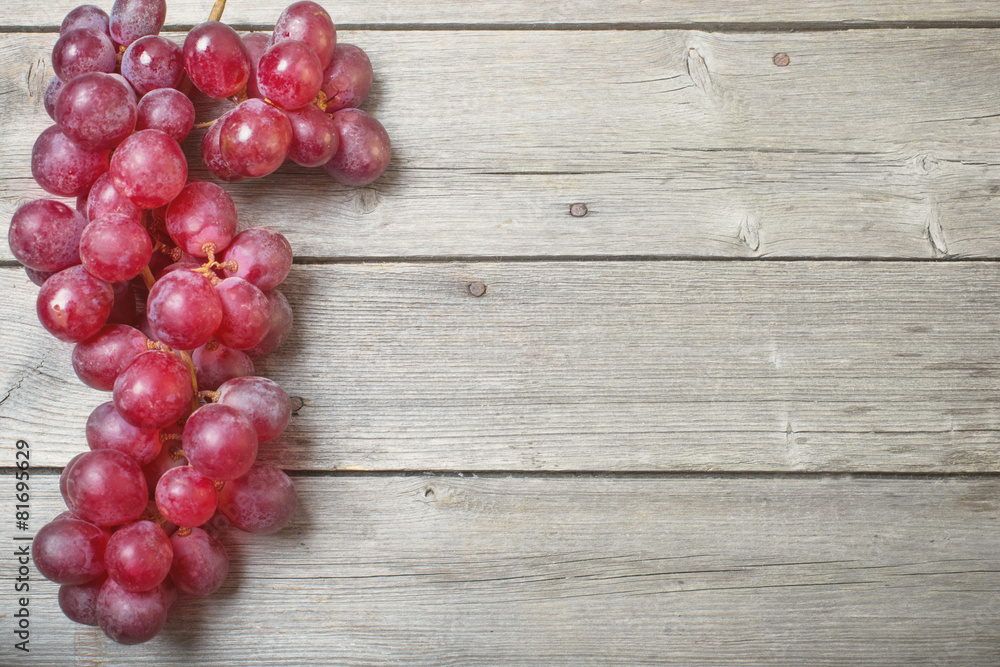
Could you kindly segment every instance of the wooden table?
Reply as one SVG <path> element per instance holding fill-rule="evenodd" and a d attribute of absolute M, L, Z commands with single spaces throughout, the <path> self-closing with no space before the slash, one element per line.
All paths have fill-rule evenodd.
<path fill-rule="evenodd" d="M 124 648 L 62 618 L 52 585 L 32 573 L 30 656 L 12 650 L 13 447 L 20 437 L 32 447 L 31 531 L 62 510 L 56 476 L 70 457 L 83 450 L 85 417 L 108 396 L 83 388 L 70 369 L 70 348 L 45 334 L 32 314 L 36 289 L 0 243 L 0 467 L 0 548 L 3 580 L 0 664 L 486 664 L 666 663 L 684 665 L 924 664 L 995 665 L 1000 661 L 1000 358 L 997 353 L 1000 303 L 1000 9 L 993 0 L 881 2 L 802 0 L 677 2 L 518 0 L 379 2 L 328 3 L 343 40 L 366 48 L 376 68 L 376 87 L 367 105 L 393 136 L 394 160 L 383 180 L 357 191 L 333 184 L 322 172 L 288 167 L 263 180 L 230 186 L 245 225 L 271 225 L 288 236 L 298 258 L 287 285 L 297 324 L 285 347 L 257 365 L 301 401 L 286 436 L 262 449 L 261 458 L 291 471 L 301 498 L 294 524 L 269 538 L 224 533 L 234 561 L 230 578 L 218 595 L 178 603 L 162 636 L 141 647 Z M 41 105 L 58 24 L 75 0 L 0 6 L 0 220 L 41 192 L 29 176 L 33 138 L 50 123 Z M 231 1 L 224 18 L 240 30 L 269 29 L 284 3 Z M 209 12 L 208 0 L 171 0 L 167 28 L 178 39 Z M 196 158 L 198 134 L 188 147 L 195 176 L 206 177 Z"/>

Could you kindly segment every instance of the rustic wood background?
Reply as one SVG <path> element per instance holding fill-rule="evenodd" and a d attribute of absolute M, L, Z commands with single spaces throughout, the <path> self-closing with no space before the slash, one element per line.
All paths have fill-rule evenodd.
<path fill-rule="evenodd" d="M 245 225 L 271 225 L 289 236 L 298 259 L 286 287 L 298 321 L 286 346 L 257 365 L 301 400 L 286 436 L 262 449 L 261 457 L 292 472 L 301 497 L 295 523 L 274 537 L 225 534 L 234 570 L 220 594 L 179 602 L 163 635 L 143 647 L 121 647 L 61 617 L 53 584 L 32 580 L 30 655 L 12 649 L 14 443 L 23 437 L 32 447 L 32 530 L 62 510 L 57 472 L 84 448 L 85 417 L 107 396 L 81 386 L 70 369 L 69 347 L 44 334 L 33 313 L 36 290 L 0 243 L 0 548 L 1 664 L 623 664 L 1000 664 L 1000 354 L 1000 6 L 988 0 L 879 2 L 805 0 L 750 3 L 735 0 L 611 3 L 597 0 L 370 2 L 347 0 L 328 7 L 344 41 L 364 47 L 375 65 L 377 84 L 368 105 L 393 136 L 394 160 L 383 180 L 357 191 L 334 184 L 320 171 L 287 167 L 264 180 L 230 186 Z M 43 195 L 29 176 L 30 145 L 50 122 L 41 105 L 59 22 L 78 0 L 0 4 L 0 219 L 7 221 L 20 203 Z M 242 30 L 269 29 L 285 2 L 230 0 L 224 19 Z M 170 0 L 167 31 L 175 38 L 207 16 L 209 0 Z"/>

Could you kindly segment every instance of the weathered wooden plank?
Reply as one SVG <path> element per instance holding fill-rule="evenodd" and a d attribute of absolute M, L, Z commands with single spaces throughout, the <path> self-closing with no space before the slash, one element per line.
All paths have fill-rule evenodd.
<path fill-rule="evenodd" d="M 262 448 L 262 457 L 292 469 L 537 470 L 691 470 L 1000 471 L 998 353 L 1000 298 L 995 287 L 1000 269 L 997 263 L 733 262 L 545 262 L 525 263 L 295 266 L 286 288 L 298 320 L 286 348 L 257 366 L 306 402 L 282 440 Z M 0 385 L 8 394 L 0 404 L 4 452 L 21 436 L 37 445 L 38 465 L 61 465 L 84 447 L 83 428 L 88 413 L 107 396 L 81 387 L 69 364 L 70 347 L 45 334 L 31 312 L 36 291 L 16 268 L 0 269 L 3 364 Z M 467 289 L 474 280 L 486 284 L 486 295 L 475 299 Z"/>
<path fill-rule="evenodd" d="M 354 191 L 332 183 L 322 171 L 288 167 L 263 180 L 230 187 L 245 220 L 276 226 L 289 236 L 298 255 L 318 257 L 637 255 L 752 257 L 1000 257 L 997 122 L 1000 40 L 993 30 L 877 31 L 791 34 L 711 34 L 678 31 L 348 32 L 343 38 L 368 48 L 379 74 L 371 109 L 393 136 L 396 157 L 386 176 L 373 187 Z M 4 127 L 0 168 L 0 219 L 7 221 L 20 201 L 42 195 L 27 170 L 33 138 L 50 123 L 41 106 L 52 34 L 0 35 L 0 127 Z M 581 219 L 568 214 L 572 203 L 585 202 L 591 212 Z M 776 68 L 771 59 L 778 51 L 790 53 L 791 65 Z M 975 68 L 954 53 L 976 54 Z M 0 259 L 11 258 L 5 244 L 0 244 Z"/>
<path fill-rule="evenodd" d="M 733 0 L 694 1 L 690 0 L 656 3 L 633 0 L 611 3 L 589 0 L 566 3 L 555 0 L 469 3 L 452 0 L 433 0 L 417 3 L 366 3 L 359 0 L 345 0 L 336 3 L 322 2 L 336 22 L 346 24 L 444 24 L 517 25 L 670 23 L 733 22 L 769 25 L 782 22 L 834 22 L 991 21 L 1000 20 L 1000 12 L 990 0 L 926 0 L 877 2 L 808 0 L 801 2 L 781 0 L 761 5 Z M 79 0 L 52 0 L 38 5 L 6 5 L 0 9 L 0 26 L 58 26 L 66 12 L 78 4 Z M 287 2 L 248 2 L 232 0 L 226 6 L 224 20 L 231 24 L 272 25 Z M 212 5 L 211 0 L 169 0 L 167 25 L 191 25 L 205 20 Z M 98 4 L 109 10 L 112 2 Z"/>
<path fill-rule="evenodd" d="M 297 478 L 301 506 L 293 525 L 273 536 L 222 535 L 233 557 L 233 572 L 221 591 L 208 599 L 180 601 L 162 637 L 140 647 L 116 647 L 94 628 L 73 625 L 60 617 L 53 584 L 33 578 L 31 654 L 17 657 L 17 664 L 315 664 L 617 664 L 748 665 L 938 664 L 995 665 L 1000 659 L 1000 532 L 1000 481 L 989 479 L 913 480 L 664 478 L 659 479 L 551 478 Z M 55 476 L 34 477 L 32 531 L 60 510 Z M 11 475 L 1 477 L 3 517 L 10 516 Z M 0 537 L 10 546 L 10 521 L 0 522 Z M 13 661 L 11 641 L 4 641 L 0 661 Z M 6 580 L 13 560 L 6 549 L 2 561 Z M 0 594 L 7 610 L 14 592 L 7 586 Z"/>

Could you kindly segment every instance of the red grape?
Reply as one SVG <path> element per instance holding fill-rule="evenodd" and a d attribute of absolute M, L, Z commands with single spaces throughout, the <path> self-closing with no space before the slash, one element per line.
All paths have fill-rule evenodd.
<path fill-rule="evenodd" d="M 304 43 L 297 41 L 283 41 L 270 46 L 261 57 L 257 65 L 257 82 L 259 91 L 263 97 L 268 99 L 286 109 L 298 109 L 311 102 L 317 95 L 323 82 L 323 68 L 314 50 Z"/>
<path fill-rule="evenodd" d="M 171 347 L 182 350 L 192 350 L 206 343 L 218 329 L 223 316 L 222 304 L 215 288 L 205 276 L 185 268 L 169 272 L 157 281 L 150 292 L 147 304 L 147 315 L 149 323 L 157 338 Z"/>
<path fill-rule="evenodd" d="M 136 121 L 136 106 L 132 95 L 125 85 L 111 75 L 98 72 L 91 72 L 78 76 L 65 84 L 56 104 L 56 120 L 64 134 L 85 150 L 102 150 L 114 148 L 133 132 Z"/>
<path fill-rule="evenodd" d="M 218 496 L 218 509 L 237 528 L 246 532 L 267 534 L 279 531 L 289 522 L 294 514 L 297 502 L 294 486 L 291 480 L 283 471 L 270 465 L 256 464 L 243 476 L 224 485 Z"/>
<path fill-rule="evenodd" d="M 87 222 L 86 218 L 79 212 L 58 201 L 47 199 L 39 199 L 27 203 L 19 207 L 12 218 L 8 231 L 8 243 L 15 258 L 28 268 L 38 271 L 55 272 L 79 263 L 79 241 Z"/>
<path fill-rule="evenodd" d="M 237 350 L 243 350 L 259 344 L 267 334 L 269 326 L 269 306 L 267 298 L 261 290 L 242 278 L 232 277 L 224 280 L 215 287 L 222 307 L 222 320 L 214 335 L 220 343 Z"/>
<path fill-rule="evenodd" d="M 60 36 L 71 30 L 82 28 L 91 28 L 108 35 L 110 38 L 109 29 L 109 15 L 101 9 L 93 5 L 81 5 L 70 11 L 63 19 L 60 29 Z"/>
<path fill-rule="evenodd" d="M 133 42 L 122 55 L 121 72 L 140 96 L 159 88 L 175 88 L 181 83 L 184 73 L 184 59 L 181 47 L 170 40 L 158 35 L 148 35 Z"/>
<path fill-rule="evenodd" d="M 194 528 L 201 525 L 210 519 L 215 512 L 217 501 L 217 492 L 213 481 L 189 465 L 168 470 L 159 479 L 155 493 L 156 504 L 163 516 L 175 525 Z"/>
<path fill-rule="evenodd" d="M 46 191 L 59 196 L 68 197 L 77 197 L 87 194 L 91 186 L 100 175 L 108 171 L 109 151 L 105 150 L 93 151 L 80 147 L 61 132 L 58 126 L 53 125 L 41 133 L 33 145 L 31 165 L 32 174 L 38 184 Z"/>
<path fill-rule="evenodd" d="M 55 110 L 59 95 L 62 89 L 65 84 L 58 77 L 54 76 L 50 81 L 46 88 L 43 98 L 43 102 L 46 112 L 52 120 L 55 120 Z"/>
<path fill-rule="evenodd" d="M 291 267 L 293 258 L 291 246 L 285 237 L 275 230 L 264 227 L 249 228 L 238 234 L 223 254 L 224 261 L 234 261 L 238 264 L 235 270 L 226 267 L 225 272 L 226 277 L 240 277 L 263 290 L 269 290 L 280 284 L 286 277 Z"/>
<path fill-rule="evenodd" d="M 101 449 L 84 453 L 73 466 L 68 475 L 66 485 L 66 494 L 73 510 L 84 519 L 100 526 L 115 526 L 137 519 L 145 509 L 148 491 L 142 471 L 134 459 L 119 451 L 108 449 Z"/>
<path fill-rule="evenodd" d="M 115 406 L 121 416 L 132 425 L 149 430 L 164 428 L 185 415 L 190 407 L 194 391 L 189 369 L 183 361 L 174 354 L 157 350 L 151 350 L 137 356 L 115 381 L 113 396 Z"/>
<path fill-rule="evenodd" d="M 88 194 L 85 212 L 89 220 L 95 220 L 110 215 L 117 215 L 126 217 L 136 223 L 142 223 L 142 210 L 137 207 L 128 199 L 122 196 L 115 188 L 109 173 L 104 173 L 95 181 Z"/>
<path fill-rule="evenodd" d="M 292 138 L 291 124 L 284 112 L 258 99 L 248 99 L 228 114 L 220 131 L 220 157 L 231 170 L 243 176 L 262 177 L 276 170 L 286 159 Z"/>
<path fill-rule="evenodd" d="M 86 437 L 91 450 L 109 449 L 119 451 L 131 457 L 141 466 L 148 464 L 158 456 L 161 449 L 161 444 L 158 430 L 146 430 L 135 427 L 124 420 L 115 408 L 113 402 L 109 401 L 98 406 L 90 415 L 86 425 Z"/>
<path fill-rule="evenodd" d="M 224 481 L 234 479 L 246 473 L 253 464 L 257 454 L 258 440 L 253 424 L 239 411 L 226 405 L 210 404 L 197 409 L 189 418 L 184 427 L 182 446 L 191 466 L 212 480 Z"/>
<path fill-rule="evenodd" d="M 45 525 L 36 534 L 32 543 L 32 557 L 36 567 L 41 575 L 58 584 L 83 584 L 99 576 L 105 569 L 104 555 L 108 537 L 99 527 L 85 520 L 73 518 L 62 518 Z"/>
<path fill-rule="evenodd" d="M 229 567 L 229 560 L 225 547 L 207 532 L 200 528 L 192 528 L 191 533 L 185 537 L 176 532 L 171 538 L 174 555 L 174 560 L 171 567 L 170 578 L 181 591 L 197 597 L 204 597 L 210 595 L 220 588 L 228 573 Z"/>
<path fill-rule="evenodd" d="M 48 278 L 56 272 L 37 271 L 26 267 L 24 269 L 27 276 L 30 281 L 37 286 L 41 287 Z"/>
<path fill-rule="evenodd" d="M 221 186 L 207 182 L 191 182 L 186 185 L 178 196 L 169 204 L 166 214 L 166 229 L 171 238 L 178 247 L 195 257 L 207 257 L 205 246 L 208 242 L 214 244 L 214 252 L 220 253 L 228 246 L 236 232 L 237 224 L 237 213 L 235 205 L 229 194 Z"/>
<path fill-rule="evenodd" d="M 127 46 L 143 36 L 158 34 L 165 22 L 166 10 L 166 0 L 116 0 L 114 4 L 110 15 L 109 28 L 110 35 L 116 44 Z"/>
<path fill-rule="evenodd" d="M 67 618 L 77 623 L 93 626 L 98 626 L 96 611 L 97 597 L 107 577 L 105 573 L 90 581 L 82 584 L 65 584 L 60 587 L 58 595 L 59 606 Z"/>
<path fill-rule="evenodd" d="M 248 355 L 241 351 L 232 349 L 224 345 L 216 344 L 214 349 L 210 350 L 208 345 L 197 348 L 191 355 L 196 368 L 196 377 L 199 388 L 203 390 L 216 390 L 223 382 L 236 377 L 242 377 L 254 374 L 254 364 Z"/>
<path fill-rule="evenodd" d="M 163 131 L 176 141 L 181 142 L 187 137 L 193 127 L 195 119 L 195 108 L 189 97 L 179 91 L 172 88 L 161 88 L 147 92 L 138 103 L 137 114 L 136 130 L 155 129 Z"/>
<path fill-rule="evenodd" d="M 67 483 L 69 475 L 72 469 L 79 460 L 87 452 L 83 452 L 72 457 L 64 468 L 60 476 L 60 491 L 65 503 L 73 515 L 76 516 L 75 512 L 76 512 L 75 508 L 71 503 L 70 499 L 67 492 Z"/>
<path fill-rule="evenodd" d="M 328 99 L 326 111 L 329 115 L 343 108 L 359 108 L 370 92 L 373 81 L 373 71 L 371 63 L 365 52 L 358 47 L 350 44 L 337 43 L 332 61 L 324 71 L 324 80 L 321 89 Z"/>
<path fill-rule="evenodd" d="M 267 354 L 275 350 L 282 344 L 292 328 L 293 320 L 293 313 L 287 298 L 276 288 L 264 293 L 268 297 L 269 311 L 269 326 L 268 333 L 262 342 L 245 352 L 250 355 L 260 355 Z"/>
<path fill-rule="evenodd" d="M 230 111 L 218 118 L 211 126 L 202 139 L 201 148 L 201 155 L 204 165 L 215 177 L 227 182 L 238 182 L 246 178 L 232 170 L 222 157 L 221 152 L 220 137 L 222 128 L 232 112 Z"/>
<path fill-rule="evenodd" d="M 221 385 L 218 391 L 217 403 L 237 410 L 248 418 L 255 428 L 260 443 L 266 442 L 280 435 L 285 429 L 291 418 L 291 400 L 287 393 L 274 381 L 264 377 L 248 376 L 229 380 Z"/>
<path fill-rule="evenodd" d="M 105 553 L 105 559 L 108 575 L 127 591 L 134 592 L 147 591 L 159 585 L 169 573 L 173 556 L 173 549 L 169 538 L 162 528 L 151 521 L 140 520 L 123 527 L 116 531 L 108 542 Z"/>
<path fill-rule="evenodd" d="M 114 45 L 109 37 L 103 33 L 91 28 L 78 28 L 67 32 L 61 36 L 54 45 L 51 58 L 54 71 L 58 77 L 67 83 L 80 74 L 91 72 L 111 73 L 115 71 L 117 60 Z"/>
<path fill-rule="evenodd" d="M 77 265 L 56 273 L 46 280 L 37 297 L 36 310 L 39 320 L 46 330 L 61 340 L 69 342 L 77 342 L 85 340 L 96 334 L 105 324 L 112 308 L 114 293 L 109 284 L 92 276 L 84 267 Z"/>
<path fill-rule="evenodd" d="M 180 440 L 165 440 L 161 445 L 160 453 L 149 463 L 142 467 L 149 491 L 151 496 L 155 494 L 155 490 L 162 475 L 170 469 L 189 465 L 187 459 L 181 455 L 175 459 L 173 455 L 174 448 L 179 449 Z M 162 430 L 160 434 L 175 434 L 180 435 L 181 431 L 179 426 L 173 425 Z"/>
<path fill-rule="evenodd" d="M 248 54 L 250 67 L 249 76 L 246 85 L 248 98 L 263 98 L 257 85 L 257 65 L 261 56 L 271 44 L 271 35 L 260 32 L 253 32 L 242 37 L 243 42 Z"/>
<path fill-rule="evenodd" d="M 328 162 L 336 152 L 339 145 L 339 137 L 333 119 L 313 104 L 308 104 L 301 108 L 285 112 L 292 126 L 292 140 L 288 157 L 292 161 L 307 167 L 319 167 Z"/>
<path fill-rule="evenodd" d="M 248 53 L 239 36 L 231 27 L 217 21 L 210 21 L 196 26 L 188 33 L 183 46 L 184 61 L 187 74 L 196 87 L 207 95 L 214 98 L 224 98 L 238 93 L 245 85 L 249 76 L 250 66 Z"/>
<path fill-rule="evenodd" d="M 160 130 L 146 128 L 129 137 L 115 150 L 110 167 L 111 177 L 116 189 L 140 208 L 149 209 L 165 205 L 177 196 L 183 188 L 187 178 L 187 162 L 182 150 L 176 141 Z"/>
<path fill-rule="evenodd" d="M 334 24 L 328 13 L 317 3 L 306 0 L 290 4 L 281 14 L 276 23 L 273 35 L 273 42 L 278 43 L 289 40 L 304 42 L 313 49 L 320 61 L 321 67 L 325 68 L 333 57 L 336 44 L 336 32 Z"/>
<path fill-rule="evenodd" d="M 345 185 L 358 186 L 366 185 L 378 179 L 385 171 L 391 158 L 391 146 L 389 136 L 379 121 L 359 109 L 344 109 L 335 113 L 332 117 L 338 132 L 339 144 L 336 154 L 324 167 L 329 175 L 336 181 Z"/>
<path fill-rule="evenodd" d="M 126 325 L 112 324 L 104 327 L 94 336 L 76 345 L 72 354 L 72 364 L 77 375 L 87 386 L 104 391 L 111 391 L 118 376 L 132 361 L 135 357 L 147 351 L 147 337 L 135 328 Z"/>
<path fill-rule="evenodd" d="M 80 242 L 80 255 L 82 263 L 92 275 L 108 282 L 121 282 L 139 275 L 147 264 L 152 254 L 152 243 L 148 233 L 142 226 L 123 216 L 111 215 L 91 221 L 82 234 Z"/>
<path fill-rule="evenodd" d="M 96 614 L 99 625 L 106 635 L 117 643 L 128 645 L 138 644 L 150 640 L 160 632 L 165 624 L 169 606 L 164 596 L 162 587 L 155 587 L 147 591 L 139 592 L 130 592 L 119 585 L 114 579 L 109 577 L 102 587 L 97 599 Z"/>

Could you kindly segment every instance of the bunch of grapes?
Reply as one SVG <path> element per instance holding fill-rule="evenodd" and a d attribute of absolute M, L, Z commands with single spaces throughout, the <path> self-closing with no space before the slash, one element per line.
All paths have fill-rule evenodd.
<path fill-rule="evenodd" d="M 239 105 L 212 124 L 200 147 L 207 168 L 226 182 L 268 174 L 286 160 L 323 167 L 335 180 L 355 186 L 370 183 L 383 173 L 391 156 L 388 137 L 379 122 L 354 107 L 365 99 L 373 81 L 370 61 L 359 48 L 338 43 L 330 16 L 310 0 L 293 3 L 281 15 L 272 36 L 255 33 L 242 38 L 218 20 L 225 0 L 218 0 L 210 21 L 193 28 L 182 47 L 159 35 L 166 15 L 165 0 L 116 0 L 110 15 L 89 4 L 67 14 L 51 57 L 56 76 L 46 90 L 45 107 L 56 123 L 41 134 L 33 147 L 31 168 L 38 185 L 55 196 L 77 198 L 75 209 L 53 198 L 27 202 L 15 212 L 8 233 L 9 246 L 39 290 L 36 311 L 43 327 L 58 339 L 74 344 L 71 363 L 85 385 L 113 393 L 87 419 L 86 437 L 90 450 L 73 458 L 62 472 L 59 486 L 68 509 L 36 533 L 32 554 L 39 573 L 60 585 L 59 604 L 71 621 L 100 626 L 112 640 L 129 645 L 149 640 L 161 630 L 177 595 L 208 596 L 222 585 L 230 566 L 226 550 L 210 528 L 225 523 L 251 533 L 273 533 L 288 524 L 297 506 L 293 483 L 282 470 L 255 462 L 260 444 L 280 436 L 291 418 L 291 398 L 277 383 L 254 374 L 253 356 L 277 350 L 292 328 L 292 310 L 279 288 L 292 266 L 292 249 L 284 235 L 264 227 L 237 232 L 237 207 L 222 186 L 188 179 L 188 165 L 180 145 L 194 126 L 193 86 L 213 98 L 234 96 Z"/>

